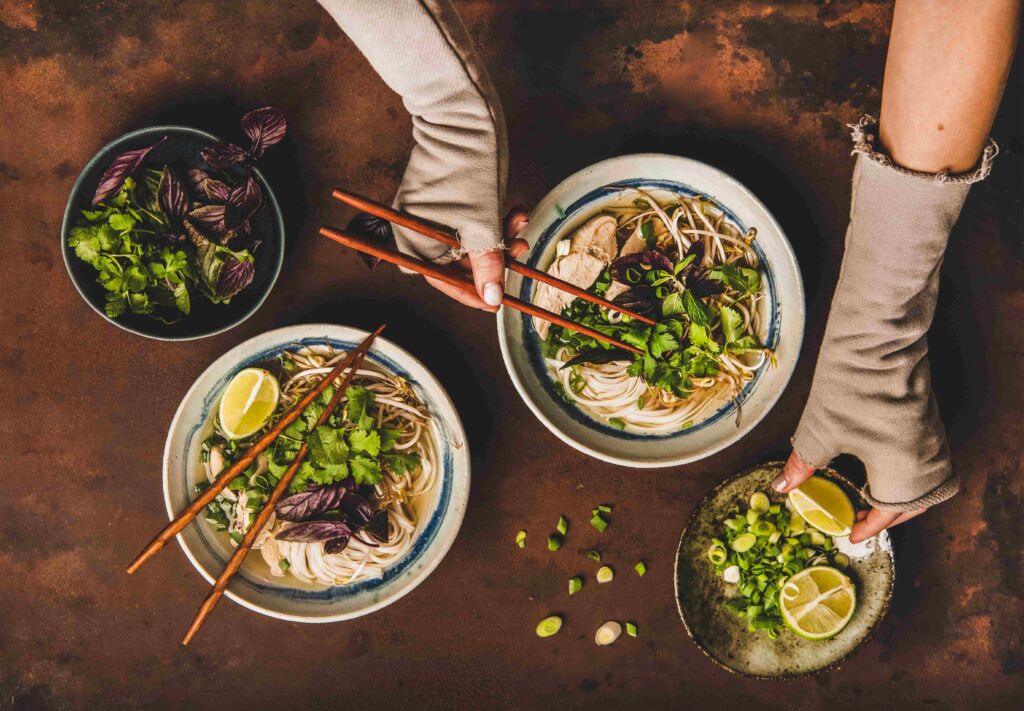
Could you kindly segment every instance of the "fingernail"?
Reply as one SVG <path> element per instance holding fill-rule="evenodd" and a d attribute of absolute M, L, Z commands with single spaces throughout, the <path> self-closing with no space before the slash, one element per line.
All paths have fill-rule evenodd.
<path fill-rule="evenodd" d="M 772 481 L 771 486 L 775 491 L 781 492 L 785 489 L 788 484 L 788 481 L 785 474 L 780 474 Z"/>
<path fill-rule="evenodd" d="M 500 284 L 496 282 L 492 282 L 485 285 L 483 291 L 483 299 L 487 305 L 496 306 L 501 304 L 503 296 L 503 290 Z"/>

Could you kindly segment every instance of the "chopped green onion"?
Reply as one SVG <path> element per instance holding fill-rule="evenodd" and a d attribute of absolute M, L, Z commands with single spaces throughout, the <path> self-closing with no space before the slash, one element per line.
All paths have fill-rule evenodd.
<path fill-rule="evenodd" d="M 833 559 L 835 566 L 841 569 L 846 569 L 850 564 L 850 560 L 849 556 L 845 554 L 840 552 L 841 553 L 836 553 Z"/>
<path fill-rule="evenodd" d="M 526 530 L 519 530 L 516 535 L 516 544 L 521 548 L 525 548 L 527 534 Z"/>
<path fill-rule="evenodd" d="M 760 518 L 761 514 L 759 511 L 753 509 L 749 509 L 746 513 L 746 520 L 748 524 L 752 524 Z"/>
<path fill-rule="evenodd" d="M 590 559 L 596 562 L 601 562 L 601 556 L 600 552 L 595 549 L 591 549 L 587 551 L 586 556 Z"/>
<path fill-rule="evenodd" d="M 581 577 L 573 577 L 569 579 L 568 591 L 569 589 L 569 595 L 573 595 L 581 589 L 583 584 Z"/>
<path fill-rule="evenodd" d="M 562 625 L 562 620 L 560 616 L 554 615 L 545 618 L 536 626 L 536 635 L 543 638 L 549 637 L 557 633 L 560 629 Z"/>
<path fill-rule="evenodd" d="M 278 564 L 281 571 L 286 572 L 290 567 L 290 563 L 288 559 L 280 559 Z"/>
<path fill-rule="evenodd" d="M 750 499 L 750 508 L 761 513 L 767 513 L 770 508 L 770 502 L 766 494 L 759 491 L 753 494 Z"/>
<path fill-rule="evenodd" d="M 592 526 L 600 532 L 604 532 L 608 526 L 608 522 L 603 519 L 601 515 L 598 513 L 594 514 L 590 522 Z"/>
<path fill-rule="evenodd" d="M 643 577 L 647 571 L 645 563 L 643 561 L 639 561 L 635 564 L 634 568 L 638 575 L 638 576 Z"/>
<path fill-rule="evenodd" d="M 636 638 L 638 635 L 638 630 L 636 624 L 632 622 L 627 621 L 625 626 L 626 632 L 630 637 Z"/>
<path fill-rule="evenodd" d="M 763 537 L 767 537 L 776 531 L 776 527 L 771 522 L 764 520 L 756 520 L 751 526 L 751 530 L 756 536 Z"/>
<path fill-rule="evenodd" d="M 564 536 L 567 532 L 568 527 L 569 523 L 568 519 L 564 516 L 560 516 L 559 520 L 557 524 L 556 529 L 558 533 Z"/>
<path fill-rule="evenodd" d="M 819 531 L 815 529 L 810 529 L 810 544 L 817 546 L 825 546 L 827 539 L 825 535 Z"/>
<path fill-rule="evenodd" d="M 611 581 L 614 577 L 614 571 L 608 566 L 603 566 L 596 572 L 596 578 L 599 583 L 606 583 Z"/>
<path fill-rule="evenodd" d="M 613 513 L 613 507 L 608 504 L 601 504 L 597 506 L 597 511 L 605 513 Z"/>
<path fill-rule="evenodd" d="M 731 545 L 732 549 L 738 553 L 743 553 L 749 550 L 755 545 L 757 539 L 753 533 L 743 533 L 732 541 Z"/>
<path fill-rule="evenodd" d="M 555 551 L 559 550 L 562 544 L 562 541 L 560 537 L 556 535 L 552 535 L 548 537 L 547 541 L 548 551 Z"/>
<path fill-rule="evenodd" d="M 609 424 L 616 429 L 621 430 L 625 430 L 626 425 L 625 421 L 620 418 L 613 417 L 608 420 Z"/>

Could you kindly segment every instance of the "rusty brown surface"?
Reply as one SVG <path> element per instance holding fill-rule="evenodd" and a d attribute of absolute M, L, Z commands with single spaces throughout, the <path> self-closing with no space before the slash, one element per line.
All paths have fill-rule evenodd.
<path fill-rule="evenodd" d="M 744 180 L 775 212 L 798 252 L 807 286 L 809 325 L 798 372 L 773 414 L 740 443 L 701 463 L 669 470 L 636 471 L 599 463 L 565 447 L 532 417 L 503 370 L 492 316 L 468 312 L 420 283 L 383 268 L 368 273 L 355 258 L 314 235 L 320 222 L 341 224 L 349 215 L 328 200 L 328 186 L 339 182 L 383 198 L 394 193 L 411 141 L 404 109 L 314 1 L 79 2 L 0 0 L 0 388 L 3 455 L 0 478 L 0 708 L 465 708 L 603 706 L 722 708 L 1009 708 L 1024 703 L 1024 558 L 1021 553 L 1024 303 L 1021 239 L 1024 119 L 1019 60 L 994 133 L 1005 149 L 990 180 L 974 188 L 951 242 L 932 342 L 934 381 L 965 488 L 957 498 L 898 531 L 898 586 L 893 609 L 873 640 L 839 671 L 790 683 L 741 681 L 709 663 L 686 636 L 672 598 L 672 557 L 684 520 L 701 495 L 727 474 L 785 453 L 806 392 L 842 250 L 851 162 L 844 124 L 877 108 L 891 6 L 884 2 L 476 2 L 457 3 L 506 105 L 511 145 L 510 201 L 530 205 L 567 174 L 606 156 L 641 150 L 677 152 L 711 162 Z M 469 512 L 453 549 L 433 575 L 413 593 L 368 618 L 323 627 L 277 622 L 225 602 L 188 650 L 178 640 L 207 587 L 175 545 L 130 579 L 122 568 L 165 520 L 159 465 L 165 432 L 182 394 L 211 360 L 246 337 L 285 324 L 318 319 L 369 326 L 387 317 L 391 337 L 423 359 L 451 390 L 469 428 L 475 468 Z M 186 344 L 148 342 L 103 323 L 75 293 L 61 261 L 58 236 L 64 202 L 78 171 L 102 144 L 125 131 L 166 120 L 230 134 L 243 108 L 273 103 L 289 115 L 290 136 L 266 167 L 288 217 L 288 256 L 281 279 L 262 310 L 244 325 L 218 337 Z M 605 549 L 623 572 L 640 556 L 650 568 L 642 582 L 628 574 L 567 602 L 564 581 L 584 564 L 576 550 L 591 543 L 585 514 L 599 500 L 617 504 Z M 524 526 L 538 540 L 563 512 L 574 521 L 579 536 L 558 554 L 512 546 L 513 532 Z M 604 619 L 636 619 L 641 637 L 598 650 L 591 635 Z M 537 640 L 532 627 L 552 610 L 567 613 L 567 627 L 554 639 Z"/>

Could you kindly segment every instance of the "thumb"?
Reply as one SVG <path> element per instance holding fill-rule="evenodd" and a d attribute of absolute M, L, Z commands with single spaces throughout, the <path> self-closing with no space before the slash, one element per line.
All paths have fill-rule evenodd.
<path fill-rule="evenodd" d="M 505 253 L 501 248 L 493 251 L 469 253 L 469 260 L 477 290 L 482 300 L 495 311 L 501 303 L 504 291 Z"/>
<path fill-rule="evenodd" d="M 777 476 L 771 483 L 772 488 L 781 493 L 787 493 L 801 484 L 811 477 L 816 470 L 814 466 L 804 461 L 794 449 L 786 462 L 782 473 Z"/>

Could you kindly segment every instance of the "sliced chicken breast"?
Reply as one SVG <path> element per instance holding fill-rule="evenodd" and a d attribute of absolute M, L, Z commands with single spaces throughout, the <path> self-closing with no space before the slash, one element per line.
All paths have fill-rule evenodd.
<path fill-rule="evenodd" d="M 624 256 L 642 251 L 647 249 L 647 244 L 643 237 L 638 234 L 635 230 L 622 246 L 619 256 Z"/>
<path fill-rule="evenodd" d="M 547 271 L 551 275 L 585 289 L 589 288 L 602 273 L 606 265 L 602 260 L 588 253 L 571 253 L 556 260 Z M 558 314 L 577 297 L 543 283 L 538 283 L 532 297 L 533 304 Z M 534 325 L 542 339 L 546 338 L 550 324 L 548 321 L 534 317 Z"/>
<path fill-rule="evenodd" d="M 603 298 L 609 301 L 613 301 L 616 297 L 629 290 L 629 286 L 628 285 L 613 279 Z"/>
<path fill-rule="evenodd" d="M 607 265 L 616 257 L 618 250 L 616 236 L 617 223 L 615 218 L 609 215 L 600 215 L 589 220 L 577 230 L 571 238 L 570 253 L 584 253 L 589 254 L 599 259 Z"/>

